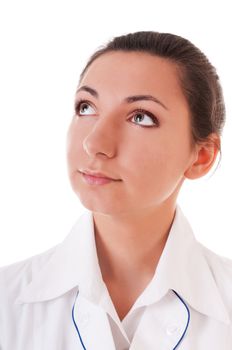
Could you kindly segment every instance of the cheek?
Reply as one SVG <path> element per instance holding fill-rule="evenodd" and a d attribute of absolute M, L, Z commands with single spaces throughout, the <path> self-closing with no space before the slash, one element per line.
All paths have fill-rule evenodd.
<path fill-rule="evenodd" d="M 136 183 L 138 190 L 143 191 L 150 187 L 151 184 L 155 184 L 155 187 L 171 186 L 177 182 L 184 173 L 186 164 L 189 160 L 189 148 L 188 143 L 184 138 L 179 137 L 177 132 L 176 137 L 171 136 L 167 133 L 159 134 L 158 133 L 151 139 L 146 138 L 146 142 L 143 141 L 143 147 L 139 147 L 138 142 L 134 146 L 126 150 L 128 151 L 127 156 L 124 160 L 127 164 L 125 162 L 125 169 L 127 169 L 127 174 L 135 186 Z"/>

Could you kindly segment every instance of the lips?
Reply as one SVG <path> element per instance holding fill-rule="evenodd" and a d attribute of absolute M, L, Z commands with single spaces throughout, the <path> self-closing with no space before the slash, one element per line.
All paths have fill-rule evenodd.
<path fill-rule="evenodd" d="M 120 181 L 120 179 L 116 179 L 112 177 L 111 177 L 105 173 L 92 170 L 86 169 L 82 169 L 84 170 L 80 170 L 80 172 L 85 174 L 88 175 L 98 178 L 109 179 L 109 180 Z"/>

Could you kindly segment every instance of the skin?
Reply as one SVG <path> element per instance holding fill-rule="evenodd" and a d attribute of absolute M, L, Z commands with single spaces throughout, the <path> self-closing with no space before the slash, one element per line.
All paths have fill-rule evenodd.
<path fill-rule="evenodd" d="M 82 98 L 88 101 L 88 105 L 83 103 L 71 120 L 67 135 L 67 158 L 68 172 L 72 188 L 84 206 L 93 212 L 97 253 L 102 276 L 120 318 L 123 319 L 137 298 L 152 278 L 166 242 L 174 218 L 177 196 L 185 179 L 195 179 L 207 174 L 216 159 L 218 149 L 212 141 L 200 145 L 192 143 L 189 108 L 180 86 L 176 66 L 168 60 L 145 53 L 131 52 L 110 52 L 99 57 L 88 68 L 79 86 L 87 85 L 98 91 L 99 98 L 92 96 L 89 92 L 79 91 L 75 98 Z M 88 185 L 77 170 L 90 167 L 120 180 L 102 186 Z M 126 96 L 148 94 L 157 97 L 168 109 L 152 101 L 139 101 L 131 103 L 122 102 Z M 158 124 L 151 119 L 147 113 L 135 112 L 138 107 L 150 112 L 158 118 Z M 216 134 L 211 134 L 209 139 L 220 142 Z"/>

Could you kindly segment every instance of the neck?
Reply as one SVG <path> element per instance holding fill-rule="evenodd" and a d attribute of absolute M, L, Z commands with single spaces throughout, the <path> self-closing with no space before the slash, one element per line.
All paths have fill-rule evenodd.
<path fill-rule="evenodd" d="M 175 210 L 175 205 L 170 206 L 165 206 L 155 208 L 139 213 L 131 213 L 127 215 L 114 216 L 108 215 L 104 215 L 97 213 L 93 213 L 95 232 L 95 238 L 98 257 L 103 279 L 120 280 L 124 278 L 128 280 L 128 276 L 133 274 L 150 277 L 154 274 L 155 269 L 163 250 L 174 218 Z"/>

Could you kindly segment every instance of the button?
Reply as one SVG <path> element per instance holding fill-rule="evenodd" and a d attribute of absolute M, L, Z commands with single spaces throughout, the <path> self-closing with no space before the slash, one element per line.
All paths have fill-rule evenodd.
<path fill-rule="evenodd" d="M 84 313 L 84 314 L 80 316 L 79 321 L 81 325 L 82 326 L 84 327 L 88 324 L 89 320 L 89 315 L 88 313 Z"/>
<path fill-rule="evenodd" d="M 171 335 L 170 336 L 177 332 L 179 329 L 179 327 L 177 325 L 173 324 L 168 326 L 167 325 L 166 331 L 167 335 Z"/>

